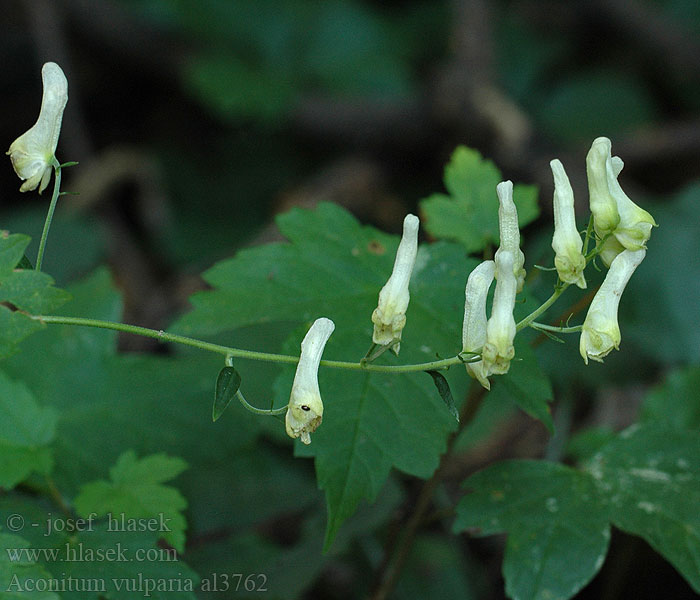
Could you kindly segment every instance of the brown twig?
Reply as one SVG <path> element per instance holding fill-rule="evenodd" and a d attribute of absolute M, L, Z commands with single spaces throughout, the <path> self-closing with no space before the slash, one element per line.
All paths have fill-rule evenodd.
<path fill-rule="evenodd" d="M 414 540 L 419 529 L 424 522 L 433 497 L 434 491 L 443 479 L 446 464 L 449 462 L 456 440 L 463 429 L 471 423 L 475 417 L 485 396 L 485 389 L 473 381 L 466 401 L 460 412 L 460 425 L 457 431 L 451 434 L 448 441 L 446 450 L 441 459 L 440 464 L 430 479 L 423 484 L 415 503 L 414 508 L 400 534 L 387 550 L 384 560 L 377 571 L 374 588 L 370 595 L 371 600 L 386 600 L 393 590 L 412 549 Z"/>

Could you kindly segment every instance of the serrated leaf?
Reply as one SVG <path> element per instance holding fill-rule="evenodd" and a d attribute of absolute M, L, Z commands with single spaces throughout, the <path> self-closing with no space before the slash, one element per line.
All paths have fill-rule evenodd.
<path fill-rule="evenodd" d="M 602 495 L 607 497 L 611 522 L 622 530 L 642 537 L 680 572 L 696 592 L 700 592 L 700 460 L 700 435 L 695 431 L 681 431 L 662 425 L 632 426 L 605 446 L 592 460 L 589 469 Z"/>
<path fill-rule="evenodd" d="M 436 387 L 440 395 L 448 409 L 457 422 L 459 422 L 459 412 L 455 404 L 448 382 L 442 373 L 432 370 L 434 371 L 425 371 L 431 376 Z"/>
<path fill-rule="evenodd" d="M 438 465 L 440 454 L 445 450 L 446 434 L 455 428 L 456 424 L 443 402 L 435 393 L 433 384 L 421 372 L 400 375 L 368 373 L 329 369 L 318 374 L 325 406 L 323 423 L 313 435 L 310 447 L 297 445 L 297 455 L 315 457 L 318 486 L 325 491 L 328 510 L 328 519 L 324 549 L 328 549 L 343 522 L 353 513 L 362 500 L 374 501 L 393 467 L 412 475 L 424 478 L 429 477 Z M 328 354 L 344 348 L 356 356 L 362 356 L 371 331 L 369 327 L 366 340 L 360 339 L 352 329 L 337 327 L 325 348 Z M 276 405 L 288 399 L 294 372 L 290 367 L 276 382 Z M 284 349 L 289 351 L 300 343 L 301 330 Z M 459 372 L 458 389 L 465 390 L 466 374 Z M 406 351 L 410 336 L 406 335 L 402 341 L 401 355 Z M 398 363 L 393 356 L 391 362 Z"/>
<path fill-rule="evenodd" d="M 509 372 L 507 376 L 493 378 L 491 394 L 513 401 L 526 413 L 532 417 L 539 420 L 546 426 L 550 433 L 554 433 L 554 426 L 549 405 L 553 398 L 553 394 L 550 381 L 540 368 L 533 350 L 526 344 L 522 342 L 522 338 L 516 338 L 515 348 L 516 348 L 515 358 L 511 363 Z"/>
<path fill-rule="evenodd" d="M 471 490 L 458 504 L 454 530 L 461 531 L 477 528 L 476 535 L 487 535 L 504 532 L 508 533 L 503 569 L 508 597 L 526 600 L 565 600 L 572 596 L 592 579 L 602 564 L 607 551 L 610 535 L 607 512 L 603 503 L 598 501 L 596 488 L 590 475 L 559 464 L 542 461 L 513 460 L 498 463 L 477 473 L 466 480 L 464 486 Z"/>
<path fill-rule="evenodd" d="M 11 276 L 0 280 L 0 301 L 6 301 L 11 303 L 19 309 L 35 314 L 47 313 L 70 300 L 70 294 L 62 289 L 53 287 L 53 279 L 45 273 L 32 270 L 21 270 L 13 272 Z"/>
<path fill-rule="evenodd" d="M 184 549 L 186 523 L 182 511 L 187 507 L 187 502 L 177 489 L 162 484 L 180 474 L 188 466 L 181 459 L 159 454 L 138 459 L 132 450 L 121 455 L 115 466 L 110 469 L 110 481 L 101 480 L 83 485 L 74 502 L 76 510 L 82 517 L 87 517 L 92 513 L 102 516 L 112 514 L 118 519 L 151 520 L 157 523 L 157 532 L 182 553 Z"/>
<path fill-rule="evenodd" d="M 29 244 L 31 240 L 29 236 L 22 234 L 10 234 L 6 231 L 2 231 L 0 237 L 0 277 L 5 277 L 9 275 L 22 259 L 26 248 Z"/>
<path fill-rule="evenodd" d="M 193 299 L 198 308 L 180 322 L 180 329 L 214 331 L 267 320 L 306 320 L 324 315 L 336 322 L 336 329 L 327 346 L 324 356 L 358 361 L 364 354 L 371 337 L 372 326 L 370 318 L 380 290 L 391 272 L 398 238 L 361 226 L 339 207 L 324 204 L 314 211 L 295 210 L 279 218 L 278 223 L 294 243 L 246 250 L 231 260 L 220 263 L 205 276 L 216 288 Z M 455 423 L 423 374 L 399 376 L 321 370 L 321 389 L 325 402 L 324 419 L 309 448 L 297 450 L 316 456 L 319 484 L 326 492 L 329 514 L 326 543 L 330 543 L 342 522 L 353 512 L 362 499 L 374 500 L 392 466 L 421 477 L 428 477 L 437 466 L 447 433 Z M 461 333 L 464 285 L 468 273 L 475 263 L 464 258 L 463 250 L 453 245 L 437 244 L 420 248 L 412 283 L 412 298 L 402 344 L 401 361 L 416 362 L 434 359 L 435 353 L 447 356 L 457 351 Z M 277 382 L 276 407 L 288 402 L 293 369 Z M 455 370 L 451 389 L 464 393 L 468 382 L 465 370 Z M 304 333 L 300 331 L 285 349 L 296 353 Z M 358 315 L 366 315 L 365 326 L 358 327 Z M 381 359 L 396 362 L 390 356 Z"/>
<path fill-rule="evenodd" d="M 232 366 L 226 366 L 220 371 L 216 381 L 215 398 L 212 410 L 212 420 L 216 421 L 221 415 L 235 396 L 240 387 L 241 381 L 241 376 Z"/>
<path fill-rule="evenodd" d="M 433 237 L 460 242 L 470 254 L 482 250 L 488 245 L 497 245 L 499 241 L 497 184 L 502 181 L 502 175 L 493 162 L 486 160 L 475 150 L 460 145 L 454 152 L 445 170 L 444 183 L 449 195 L 435 194 L 421 201 L 420 205 L 422 214 L 425 218 L 425 228 Z M 536 219 L 540 212 L 537 203 L 537 189 L 533 186 L 516 184 L 514 188 L 513 196 L 518 212 L 518 220 L 521 228 Z"/>
<path fill-rule="evenodd" d="M 31 334 L 42 328 L 42 324 L 20 311 L 36 313 L 52 310 L 70 299 L 70 295 L 63 290 L 53 287 L 53 279 L 46 274 L 31 270 L 15 269 L 16 265 L 22 260 L 26 248 L 30 241 L 29 236 L 18 234 L 0 236 L 0 302 L 9 302 L 19 310 L 12 310 L 6 306 L 0 306 L 0 358 L 10 355 L 16 351 L 17 344 Z"/>
<path fill-rule="evenodd" d="M 4 373 L 0 372 L 0 445 L 0 487 L 11 488 L 25 479 L 31 472 L 48 473 L 52 465 L 52 455 L 48 446 L 55 435 L 56 414 L 53 409 L 40 407 L 28 389 L 21 383 L 10 380 Z"/>
<path fill-rule="evenodd" d="M 232 259 L 218 263 L 203 276 L 213 289 L 193 295 L 191 301 L 195 308 L 172 328 L 182 334 L 208 335 L 262 322 L 291 321 L 309 323 L 322 315 L 333 320 L 337 327 L 324 352 L 324 357 L 356 361 L 364 355 L 371 338 L 372 326 L 370 317 L 377 304 L 378 293 L 390 274 L 399 238 L 362 226 L 349 214 L 335 205 L 321 204 L 313 211 L 296 209 L 278 217 L 278 225 L 290 242 L 244 250 Z M 298 455 L 315 456 L 319 484 L 326 493 L 329 515 L 326 544 L 330 543 L 343 520 L 353 512 L 362 499 L 373 501 L 392 466 L 419 477 L 428 477 L 437 465 L 448 432 L 455 423 L 422 374 L 399 377 L 321 369 L 321 390 L 325 402 L 324 419 L 309 448 L 296 447 Z M 458 353 L 460 347 L 465 281 L 477 262 L 466 258 L 462 246 L 442 242 L 420 246 L 411 283 L 411 299 L 402 341 L 400 362 L 383 354 L 380 361 L 392 363 L 423 362 Z M 456 398 L 462 398 L 470 381 L 464 368 L 453 369 L 446 375 Z M 288 369 L 276 383 L 275 406 L 287 404 L 294 369 Z M 303 333 L 299 331 L 285 348 L 286 353 L 297 353 Z M 515 385 L 526 390 L 533 374 L 527 371 L 524 384 Z M 546 393 L 534 398 L 546 408 Z M 537 392 L 547 383 L 537 380 Z M 520 378 L 516 368 L 513 377 Z"/>
<path fill-rule="evenodd" d="M 0 532 L 0 597 L 4 600 L 59 600 L 59 596 L 51 591 L 36 591 L 36 581 L 44 582 L 52 577 L 45 569 L 29 556 L 23 553 L 23 549 L 30 548 L 30 543 L 21 537 L 6 533 Z"/>

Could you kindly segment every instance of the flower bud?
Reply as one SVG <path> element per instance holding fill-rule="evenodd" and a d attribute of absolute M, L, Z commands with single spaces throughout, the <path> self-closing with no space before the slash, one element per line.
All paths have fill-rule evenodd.
<path fill-rule="evenodd" d="M 582 328 L 580 343 L 580 352 L 587 365 L 589 358 L 599 362 L 614 349 L 619 349 L 621 338 L 617 314 L 621 296 L 633 272 L 645 257 L 646 251 L 642 249 L 637 251 L 625 250 L 615 257 L 602 284 L 591 303 Z"/>
<path fill-rule="evenodd" d="M 386 345 L 396 341 L 392 349 L 398 355 L 400 346 L 397 340 L 401 339 L 402 331 L 406 322 L 405 314 L 409 303 L 410 297 L 408 288 L 417 253 L 417 239 L 419 220 L 415 215 L 410 214 L 405 217 L 403 225 L 403 235 L 398 248 L 392 273 L 389 279 L 382 289 L 379 294 L 378 306 L 373 312 L 371 319 L 374 324 L 373 342 L 380 345 Z"/>
<path fill-rule="evenodd" d="M 582 240 L 576 227 L 574 205 L 574 195 L 568 177 L 562 164 L 558 159 L 550 161 L 555 186 L 553 200 L 554 224 L 554 232 L 552 242 L 552 247 L 555 253 L 554 263 L 561 281 L 566 283 L 575 284 L 582 289 L 586 289 L 586 282 L 583 272 L 586 266 L 586 260 L 582 253 Z"/>
<path fill-rule="evenodd" d="M 487 323 L 486 338 L 482 353 L 485 372 L 489 374 L 504 374 L 508 372 L 510 363 L 515 354 L 513 343 L 516 332 L 516 324 L 513 316 L 513 312 L 517 290 L 517 279 L 514 272 L 515 258 L 512 252 L 500 250 L 496 254 L 495 258 L 496 270 L 495 274 L 497 282 L 494 295 L 491 315 Z"/>
<path fill-rule="evenodd" d="M 318 371 L 321 357 L 327 342 L 335 327 L 334 322 L 326 318 L 319 318 L 314 322 L 301 343 L 301 352 L 294 379 L 285 420 L 286 426 L 286 433 L 293 438 L 300 437 L 301 441 L 307 445 L 311 443 L 310 434 L 315 431 L 322 422 L 323 408 L 318 382 Z"/>
<path fill-rule="evenodd" d="M 20 188 L 21 193 L 39 188 L 39 194 L 48 186 L 55 160 L 54 156 L 60 132 L 63 113 L 68 99 L 66 77 L 57 63 L 49 62 L 42 67 L 43 95 L 39 117 L 34 125 L 12 143 L 8 151 L 16 174 L 24 181 Z"/>
<path fill-rule="evenodd" d="M 524 255 L 520 248 L 520 231 L 519 231 L 517 210 L 513 200 L 513 185 L 511 181 L 505 181 L 498 184 L 497 189 L 497 193 L 499 200 L 499 228 L 500 244 L 495 256 L 502 252 L 511 252 L 515 258 L 513 267 L 517 282 L 517 292 L 522 291 L 526 272 L 524 268 Z M 498 278 L 498 269 L 496 273 L 496 278 Z"/>
<path fill-rule="evenodd" d="M 495 275 L 495 261 L 484 261 L 475 268 L 469 275 L 465 290 L 465 305 L 462 338 L 462 345 L 464 353 L 481 353 L 486 340 L 487 317 L 486 312 L 486 304 L 488 292 Z M 489 373 L 485 370 L 483 359 L 476 362 L 466 364 L 466 369 L 469 375 L 476 378 L 484 388 L 490 389 L 490 383 L 487 377 Z"/>

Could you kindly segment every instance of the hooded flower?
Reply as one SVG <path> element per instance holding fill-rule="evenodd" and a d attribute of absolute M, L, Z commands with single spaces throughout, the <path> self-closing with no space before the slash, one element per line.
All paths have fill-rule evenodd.
<path fill-rule="evenodd" d="M 475 268 L 469 275 L 465 291 L 465 305 L 462 337 L 463 353 L 480 353 L 486 341 L 487 318 L 486 313 L 486 302 L 489 289 L 495 274 L 495 261 L 484 261 Z M 477 362 L 469 363 L 465 365 L 469 375 L 476 378 L 484 388 L 490 389 L 490 383 L 487 378 L 488 374 L 486 370 L 483 359 Z"/>
<path fill-rule="evenodd" d="M 400 346 L 397 340 L 401 339 L 402 331 L 406 322 L 405 314 L 409 303 L 410 297 L 408 288 L 417 253 L 417 236 L 419 224 L 419 218 L 410 214 L 405 217 L 403 225 L 403 235 L 398 248 L 392 273 L 389 279 L 380 292 L 378 306 L 373 312 L 371 320 L 374 324 L 373 342 L 380 345 L 387 345 L 396 341 L 392 349 L 398 355 Z"/>
<path fill-rule="evenodd" d="M 586 282 L 583 272 L 586 266 L 586 260 L 582 253 L 582 240 L 576 227 L 574 205 L 574 195 L 568 178 L 561 162 L 556 159 L 550 162 L 555 184 L 553 201 L 554 221 L 554 232 L 552 242 L 552 247 L 555 253 L 554 263 L 560 279 L 566 283 L 575 284 L 582 289 L 586 289 Z"/>
<path fill-rule="evenodd" d="M 513 200 L 513 185 L 511 181 L 505 181 L 498 184 L 497 189 L 497 193 L 499 200 L 499 226 L 500 246 L 496 253 L 496 258 L 500 252 L 510 252 L 514 257 L 515 261 L 513 267 L 517 282 L 517 293 L 522 290 L 526 273 L 524 266 L 524 255 L 520 248 L 520 231 L 519 231 L 517 210 Z M 495 275 L 498 279 L 498 268 Z"/>
<path fill-rule="evenodd" d="M 491 314 L 486 327 L 486 341 L 483 347 L 482 356 L 484 374 L 504 374 L 508 372 L 510 363 L 515 354 L 513 343 L 516 332 L 516 324 L 513 316 L 513 312 L 517 290 L 517 279 L 514 272 L 515 258 L 512 253 L 501 248 L 495 255 L 495 268 L 496 283 Z"/>
<path fill-rule="evenodd" d="M 318 382 L 318 370 L 322 354 L 326 344 L 335 327 L 334 322 L 326 318 L 319 318 L 314 322 L 301 343 L 301 352 L 293 383 L 285 421 L 287 434 L 293 438 L 300 437 L 301 441 L 307 445 L 311 443 L 310 434 L 315 431 L 322 422 L 323 408 Z"/>
<path fill-rule="evenodd" d="M 48 62 L 42 67 L 43 95 L 39 117 L 34 125 L 12 143 L 8 151 L 15 171 L 24 182 L 20 188 L 21 193 L 39 188 L 39 194 L 48 186 L 55 160 L 54 156 L 60 132 L 63 112 L 67 102 L 67 80 L 62 70 L 56 63 Z"/>
<path fill-rule="evenodd" d="M 614 349 L 619 349 L 621 337 L 617 316 L 620 298 L 631 276 L 645 256 L 646 251 L 642 249 L 637 251 L 624 250 L 613 260 L 604 281 L 592 301 L 583 324 L 580 341 L 580 352 L 586 364 L 589 358 L 599 362 Z"/>
<path fill-rule="evenodd" d="M 610 234 L 614 235 L 618 244 L 609 243 L 605 249 L 606 264 L 611 264 L 613 257 L 623 248 L 634 251 L 645 248 L 652 229 L 656 224 L 654 218 L 646 211 L 635 204 L 623 191 L 618 181 L 618 177 L 624 165 L 620 157 L 611 157 L 611 141 L 607 138 L 599 136 L 593 143 L 587 157 L 587 168 L 590 198 L 590 207 L 594 217 L 594 228 L 600 238 L 604 238 Z"/>

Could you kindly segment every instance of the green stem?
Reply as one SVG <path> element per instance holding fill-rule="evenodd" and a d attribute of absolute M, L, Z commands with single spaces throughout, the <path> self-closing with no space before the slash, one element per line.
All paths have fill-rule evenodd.
<path fill-rule="evenodd" d="M 177 343 L 232 357 L 244 358 L 262 361 L 293 364 L 298 363 L 300 357 L 287 355 L 260 352 L 229 347 L 152 329 L 115 322 L 87 318 L 47 315 L 34 315 L 32 319 L 48 324 L 58 324 L 82 326 L 114 330 L 152 338 L 166 342 Z M 392 366 L 388 365 L 379 365 L 330 360 L 321 360 L 321 366 L 343 369 L 374 372 L 397 373 L 416 372 L 439 369 L 443 369 L 465 362 L 457 356 L 453 357 L 424 363 Z"/>
<path fill-rule="evenodd" d="M 527 327 L 532 323 L 550 307 L 551 307 L 563 292 L 571 285 L 567 283 L 563 283 L 556 287 L 552 295 L 538 308 L 531 313 L 516 325 L 516 331 L 519 331 Z"/>
<path fill-rule="evenodd" d="M 51 225 L 54 213 L 60 193 L 61 175 L 61 168 L 54 157 L 54 163 L 55 179 L 52 197 L 46 218 L 40 241 L 35 268 L 35 270 L 40 271 L 42 265 L 45 248 L 48 235 Z"/>
<path fill-rule="evenodd" d="M 272 416 L 276 415 L 280 415 L 286 413 L 288 407 L 286 406 L 275 409 L 260 409 L 249 404 L 240 391 L 239 389 L 236 393 L 236 396 L 241 404 L 249 411 L 255 414 Z"/>

